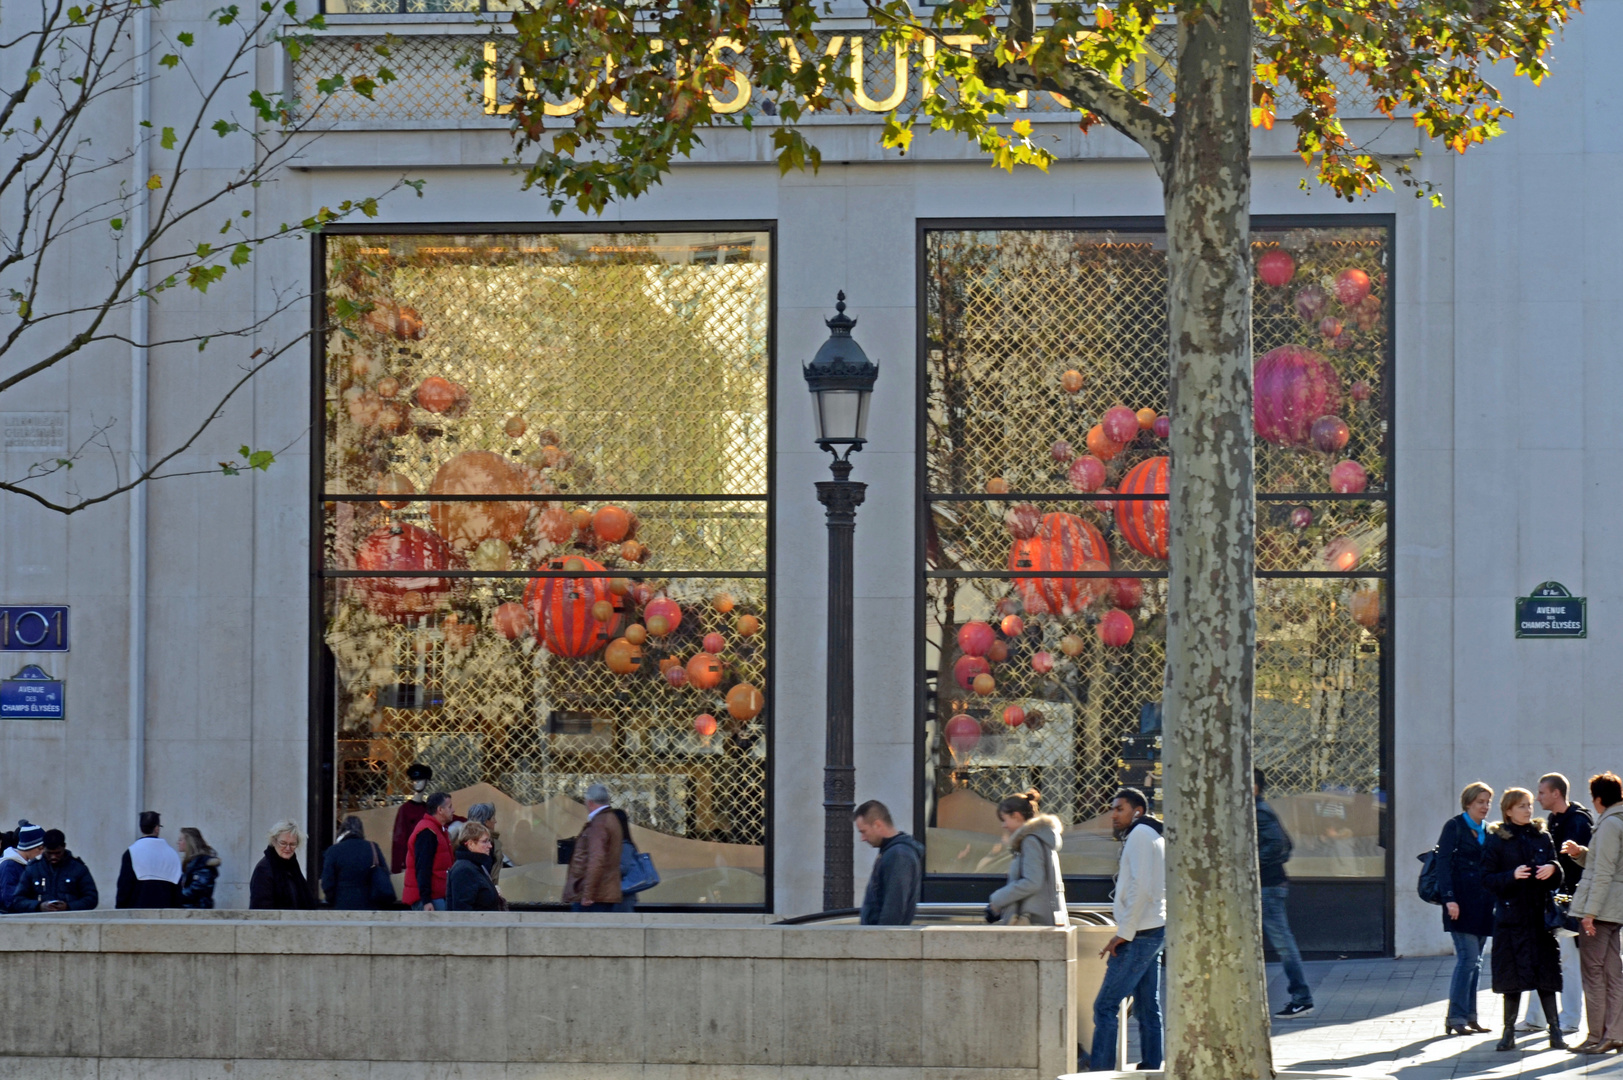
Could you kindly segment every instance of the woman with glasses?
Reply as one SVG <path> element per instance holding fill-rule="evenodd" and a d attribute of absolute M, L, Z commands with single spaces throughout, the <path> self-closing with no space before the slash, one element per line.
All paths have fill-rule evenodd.
<path fill-rule="evenodd" d="M 479 822 L 471 820 L 462 826 L 453 864 L 447 875 L 447 911 L 497 911 L 502 909 L 502 900 L 491 877 L 493 839 L 488 828 Z"/>
<path fill-rule="evenodd" d="M 316 907 L 315 900 L 297 860 L 297 852 L 303 838 L 297 823 L 284 820 L 272 828 L 264 855 L 252 872 L 250 883 L 250 910 L 308 910 Z"/>

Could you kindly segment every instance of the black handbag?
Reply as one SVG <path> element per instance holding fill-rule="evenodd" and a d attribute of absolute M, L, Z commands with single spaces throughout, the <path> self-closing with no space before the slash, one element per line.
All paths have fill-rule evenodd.
<path fill-rule="evenodd" d="M 1552 932 L 1567 931 L 1575 934 L 1580 930 L 1581 921 L 1570 913 L 1571 896 L 1551 895 L 1547 901 L 1544 913 L 1544 921 L 1547 929 Z"/>
<path fill-rule="evenodd" d="M 1439 848 L 1435 847 L 1416 856 L 1422 864 L 1417 883 L 1417 894 L 1419 899 L 1426 903 L 1439 905 L 1443 903 L 1438 875 L 1437 858 Z"/>
<path fill-rule="evenodd" d="M 375 910 L 386 910 L 396 906 L 397 899 L 388 867 L 377 844 L 374 841 L 371 845 L 373 852 L 373 861 L 370 869 L 371 877 L 371 899 Z"/>

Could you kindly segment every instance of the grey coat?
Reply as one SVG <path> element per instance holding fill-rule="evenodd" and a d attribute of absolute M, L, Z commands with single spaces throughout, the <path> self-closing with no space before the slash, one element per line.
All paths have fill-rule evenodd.
<path fill-rule="evenodd" d="M 1010 839 L 1012 857 L 1005 885 L 993 893 L 989 901 L 990 906 L 998 911 L 1002 923 L 1028 922 L 1034 925 L 1064 926 L 1067 918 L 1063 881 L 1057 853 L 1062 845 L 1063 824 L 1051 815 L 1039 814 L 1017 830 Z"/>
<path fill-rule="evenodd" d="M 1576 917 L 1590 916 L 1600 922 L 1623 923 L 1623 802 L 1608 807 L 1596 822 L 1589 846 L 1573 858 L 1585 869 L 1573 896 L 1569 912 Z"/>

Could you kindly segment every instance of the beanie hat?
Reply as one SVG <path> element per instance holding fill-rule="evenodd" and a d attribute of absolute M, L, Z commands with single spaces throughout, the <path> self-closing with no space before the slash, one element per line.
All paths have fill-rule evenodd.
<path fill-rule="evenodd" d="M 44 841 L 44 832 L 43 827 L 21 819 L 18 824 L 16 847 L 18 851 L 32 850 L 43 845 Z"/>

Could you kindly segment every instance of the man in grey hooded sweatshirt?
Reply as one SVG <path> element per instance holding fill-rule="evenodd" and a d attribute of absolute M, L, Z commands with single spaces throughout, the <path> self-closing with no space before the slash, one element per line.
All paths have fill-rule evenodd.
<path fill-rule="evenodd" d="M 923 858 L 923 845 L 909 835 L 896 829 L 887 806 L 875 800 L 869 800 L 857 808 L 853 816 L 854 824 L 864 842 L 879 849 L 879 856 L 870 876 L 860 913 L 860 924 L 865 925 L 910 925 L 915 914 L 921 891 Z"/>

